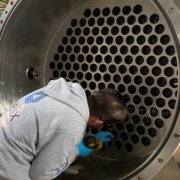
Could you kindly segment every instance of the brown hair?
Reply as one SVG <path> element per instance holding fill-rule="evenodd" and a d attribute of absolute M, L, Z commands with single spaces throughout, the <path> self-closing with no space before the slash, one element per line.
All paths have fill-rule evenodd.
<path fill-rule="evenodd" d="M 123 120 L 127 117 L 127 111 L 124 101 L 123 103 L 123 98 L 119 92 L 113 89 L 103 89 L 105 90 L 96 91 L 91 95 L 87 97 L 88 101 L 89 108 L 90 112 L 90 116 L 93 116 L 101 118 L 105 123 L 111 123 Z"/>

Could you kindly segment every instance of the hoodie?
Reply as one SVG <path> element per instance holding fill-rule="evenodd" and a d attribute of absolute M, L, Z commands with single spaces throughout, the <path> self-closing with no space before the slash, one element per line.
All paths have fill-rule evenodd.
<path fill-rule="evenodd" d="M 0 119 L 0 180 L 31 180 L 29 179 L 37 180 L 49 180 L 55 178 L 63 172 L 75 159 L 78 154 L 77 145 L 83 138 L 89 116 L 89 111 L 85 93 L 81 86 L 77 83 L 68 82 L 61 78 L 59 79 L 50 81 L 48 85 L 25 96 L 16 102 Z"/>

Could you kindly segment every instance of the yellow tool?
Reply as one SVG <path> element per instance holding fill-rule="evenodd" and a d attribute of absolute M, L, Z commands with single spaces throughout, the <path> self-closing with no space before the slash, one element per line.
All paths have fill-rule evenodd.
<path fill-rule="evenodd" d="M 87 136 L 84 138 L 84 143 L 87 147 L 92 148 L 96 150 L 100 150 L 104 147 L 103 142 L 98 139 L 94 136 L 89 136 L 91 135 Z"/>

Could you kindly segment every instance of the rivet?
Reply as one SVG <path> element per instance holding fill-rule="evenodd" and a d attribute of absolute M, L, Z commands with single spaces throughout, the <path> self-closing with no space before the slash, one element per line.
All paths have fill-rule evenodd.
<path fill-rule="evenodd" d="M 158 162 L 161 163 L 165 162 L 164 161 L 164 159 L 162 158 L 158 158 Z"/>
<path fill-rule="evenodd" d="M 26 72 L 26 76 L 30 78 L 31 79 L 36 79 L 40 76 L 40 72 L 35 69 L 31 67 L 27 69 Z"/>
<path fill-rule="evenodd" d="M 174 133 L 174 137 L 177 138 L 179 138 L 180 137 L 180 133 Z"/>

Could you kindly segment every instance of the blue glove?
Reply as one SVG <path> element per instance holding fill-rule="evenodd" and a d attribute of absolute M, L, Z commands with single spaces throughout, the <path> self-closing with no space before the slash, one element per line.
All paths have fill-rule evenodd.
<path fill-rule="evenodd" d="M 108 144 L 111 140 L 112 142 L 113 137 L 114 138 L 116 137 L 110 132 L 100 131 L 94 136 L 105 144 Z"/>
<path fill-rule="evenodd" d="M 95 150 L 91 148 L 88 148 L 83 142 L 82 140 L 77 146 L 79 152 L 78 157 L 87 157 L 91 155 Z"/>

